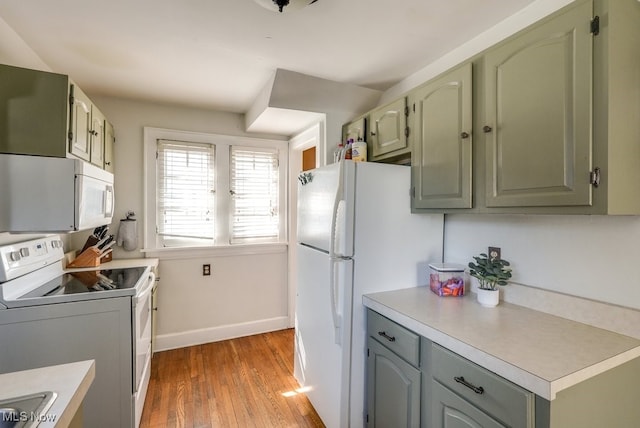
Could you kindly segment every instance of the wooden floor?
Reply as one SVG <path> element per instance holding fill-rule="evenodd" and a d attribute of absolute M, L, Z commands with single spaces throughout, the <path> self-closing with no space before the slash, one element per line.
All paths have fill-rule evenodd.
<path fill-rule="evenodd" d="M 177 427 L 325 427 L 305 395 L 294 391 L 300 387 L 293 376 L 293 329 L 280 331 L 191 347 L 156 353 L 153 359 L 151 377 L 140 428 Z"/>

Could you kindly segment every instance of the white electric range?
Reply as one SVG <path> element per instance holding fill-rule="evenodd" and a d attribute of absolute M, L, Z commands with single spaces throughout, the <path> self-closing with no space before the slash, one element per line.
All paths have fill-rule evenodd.
<path fill-rule="evenodd" d="M 138 427 L 150 376 L 151 358 L 151 293 L 156 281 L 150 266 L 102 270 L 98 267 L 94 270 L 65 273 L 61 261 L 64 257 L 63 246 L 59 236 L 53 236 L 17 243 L 0 247 L 0 364 L 0 373 L 9 372 L 91 359 L 96 360 L 96 378 L 85 399 L 83 415 L 86 427 Z"/>

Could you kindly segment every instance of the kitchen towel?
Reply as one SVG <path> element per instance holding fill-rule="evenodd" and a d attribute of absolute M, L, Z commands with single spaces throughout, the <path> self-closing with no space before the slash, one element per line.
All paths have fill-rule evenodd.
<path fill-rule="evenodd" d="M 120 221 L 117 238 L 117 245 L 122 246 L 124 250 L 131 251 L 135 250 L 137 247 L 137 222 L 135 218 L 135 214 L 130 210 L 127 214 L 127 218 Z"/>

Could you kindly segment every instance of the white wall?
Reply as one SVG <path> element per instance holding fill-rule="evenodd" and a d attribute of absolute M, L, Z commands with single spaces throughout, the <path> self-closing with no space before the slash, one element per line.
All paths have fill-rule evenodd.
<path fill-rule="evenodd" d="M 47 71 L 52 71 L 42 60 L 18 35 L 0 16 L 0 63 L 20 67 L 29 68 Z"/>
<path fill-rule="evenodd" d="M 160 287 L 158 293 L 158 349 L 167 349 L 288 327 L 287 266 L 287 246 L 281 245 L 279 249 L 272 249 L 263 254 L 237 255 L 204 251 L 194 256 L 160 261 Z M 239 136 L 248 135 L 244 131 L 244 117 L 239 114 L 213 111 L 103 97 L 93 97 L 89 94 L 92 100 L 114 125 L 116 141 L 115 148 L 115 170 L 116 218 L 110 232 L 116 234 L 119 221 L 129 209 L 136 212 L 138 220 L 139 250 L 130 252 L 115 246 L 114 258 L 145 257 L 141 251 L 143 226 L 143 127 L 147 126 L 189 131 Z M 76 246 L 81 246 L 88 232 L 74 234 L 73 240 Z M 202 266 L 206 263 L 211 264 L 212 276 L 202 276 Z M 280 136 L 251 134 L 250 136 L 286 140 Z"/>
<path fill-rule="evenodd" d="M 512 262 L 514 273 L 513 280 L 520 284 L 633 308 L 640 309 L 640 278 L 635 266 L 640 260 L 640 217 L 587 216 L 501 215 L 445 215 L 444 261 L 467 264 L 473 256 L 486 251 L 489 245 L 501 247 L 503 257 Z M 383 94 L 381 103 L 387 102 L 487 48 L 497 42 L 571 2 L 571 0 L 539 0 L 521 12 L 505 20 L 491 29 L 404 80 Z"/>
<path fill-rule="evenodd" d="M 289 327 L 287 281 L 287 251 L 285 247 L 279 253 L 258 254 L 238 256 L 204 256 L 190 259 L 170 260 L 160 260 L 160 283 L 158 291 L 158 336 L 156 344 L 158 349 L 168 349 L 281 329 Z M 211 276 L 205 277 L 201 275 L 203 263 L 211 263 Z"/>
<path fill-rule="evenodd" d="M 633 308 L 640 309 L 640 276 L 636 264 L 640 259 L 640 216 L 580 216 L 576 215 L 558 216 L 532 215 L 445 215 L 444 257 L 446 261 L 468 263 L 473 255 L 487 251 L 488 245 L 501 247 L 503 257 L 513 263 L 513 281 L 521 284 Z"/>

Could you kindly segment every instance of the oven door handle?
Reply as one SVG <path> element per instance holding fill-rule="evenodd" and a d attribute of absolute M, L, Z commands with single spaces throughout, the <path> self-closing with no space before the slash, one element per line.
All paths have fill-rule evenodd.
<path fill-rule="evenodd" d="M 144 288 L 141 291 L 136 297 L 137 302 L 138 301 L 142 300 L 147 297 L 145 296 L 148 294 L 152 291 L 153 287 L 155 284 L 155 275 L 153 272 L 149 272 L 149 275 L 147 281 L 148 281 L 148 285 Z"/>

